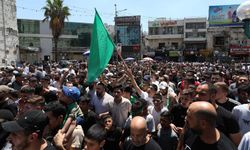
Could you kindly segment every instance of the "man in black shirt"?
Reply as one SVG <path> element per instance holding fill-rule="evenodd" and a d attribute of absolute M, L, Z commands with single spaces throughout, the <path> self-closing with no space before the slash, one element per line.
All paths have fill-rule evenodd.
<path fill-rule="evenodd" d="M 230 138 L 234 144 L 238 145 L 240 142 L 241 138 L 240 129 L 237 121 L 234 117 L 231 112 L 228 111 L 222 107 L 217 105 L 215 101 L 215 98 L 217 90 L 213 84 L 204 83 L 204 84 L 199 85 L 196 90 L 196 100 L 199 101 L 204 101 L 209 102 L 215 107 L 217 114 L 216 123 L 216 127 L 222 132 Z"/>
<path fill-rule="evenodd" d="M 171 115 L 173 116 L 173 120 L 172 123 L 177 127 L 183 127 L 185 123 L 186 112 L 189 106 L 192 102 L 192 90 L 190 89 L 184 89 L 181 94 L 180 98 L 179 99 L 179 103 L 175 105 L 174 106 L 170 111 Z"/>
<path fill-rule="evenodd" d="M 189 136 L 185 142 L 185 147 L 184 145 L 185 150 L 235 150 L 237 149 L 235 145 L 222 133 L 216 128 L 216 122 L 217 114 L 215 109 L 213 105 L 207 102 L 195 102 L 190 105 L 190 106 L 187 111 L 187 116 L 186 118 L 188 127 L 189 127 L 193 134 L 189 135 Z"/>
<path fill-rule="evenodd" d="M 44 129 L 48 123 L 48 119 L 46 115 L 43 111 L 39 110 L 31 110 L 19 116 L 17 120 L 13 121 L 3 122 L 2 127 L 5 131 L 10 132 L 10 135 L 8 139 L 9 139 L 12 146 L 12 149 L 19 150 L 55 150 L 55 146 L 54 148 L 51 143 L 47 141 L 42 137 Z"/>
<path fill-rule="evenodd" d="M 77 119 L 78 123 L 79 124 L 81 125 L 84 131 L 84 133 L 87 133 L 88 129 L 97 122 L 98 117 L 96 113 L 91 110 L 89 105 L 90 101 L 90 97 L 89 97 L 86 95 L 80 97 L 79 107 L 80 107 L 83 113 L 83 116 L 79 116 Z"/>
<path fill-rule="evenodd" d="M 221 106 L 227 110 L 231 112 L 232 112 L 232 109 L 236 106 L 240 105 L 240 103 L 239 102 L 227 97 L 229 89 L 228 90 L 228 85 L 224 82 L 217 82 L 213 85 L 215 85 L 216 89 L 217 90 L 215 99 L 217 104 L 220 106 Z"/>
<path fill-rule="evenodd" d="M 125 140 L 124 146 L 123 149 L 126 150 L 161 150 L 160 146 L 151 138 L 150 137 L 147 133 L 147 125 L 146 121 L 143 117 L 137 116 L 132 119 L 130 127 L 131 129 L 131 134 L 129 138 Z"/>

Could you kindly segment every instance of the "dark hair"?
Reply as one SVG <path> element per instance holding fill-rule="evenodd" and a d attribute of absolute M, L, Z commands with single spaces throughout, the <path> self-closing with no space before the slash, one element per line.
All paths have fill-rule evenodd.
<path fill-rule="evenodd" d="M 157 92 L 158 90 L 158 88 L 156 84 L 151 84 L 150 86 L 153 90 Z"/>
<path fill-rule="evenodd" d="M 206 82 L 204 82 L 199 85 L 203 85 L 207 84 L 208 86 L 208 91 L 210 95 L 212 94 L 216 94 L 217 92 L 216 86 L 214 84 Z"/>
<path fill-rule="evenodd" d="M 243 84 L 239 86 L 238 89 L 238 93 L 242 92 L 246 92 L 246 93 L 250 94 L 250 85 Z"/>
<path fill-rule="evenodd" d="M 130 86 L 126 86 L 124 89 L 124 93 L 125 92 L 132 94 L 132 92 L 133 92 L 131 87 Z"/>
<path fill-rule="evenodd" d="M 223 90 L 221 91 L 225 91 L 223 92 L 228 93 L 228 89 L 229 91 L 228 86 L 225 82 L 217 82 L 213 85 L 215 85 L 216 89 L 220 89 L 219 88 Z"/>
<path fill-rule="evenodd" d="M 107 133 L 105 129 L 102 125 L 98 124 L 95 124 L 91 126 L 88 130 L 85 137 L 91 140 L 98 141 L 96 142 L 100 143 L 104 140 L 106 139 Z"/>
<path fill-rule="evenodd" d="M 59 102 L 57 101 L 53 102 L 51 102 L 46 105 L 44 109 L 45 112 L 49 112 L 51 111 L 53 115 L 53 116 L 58 117 L 61 115 L 63 115 L 64 118 L 66 114 L 66 107 Z"/>
<path fill-rule="evenodd" d="M 198 120 L 205 120 L 211 127 L 215 127 L 216 126 L 216 122 L 217 114 L 212 112 L 208 110 L 197 110 L 199 111 L 195 112 L 195 116 L 196 116 Z"/>
<path fill-rule="evenodd" d="M 160 115 L 161 117 L 166 118 L 170 120 L 172 123 L 173 118 L 172 113 L 171 115 L 170 111 L 163 111 Z"/>

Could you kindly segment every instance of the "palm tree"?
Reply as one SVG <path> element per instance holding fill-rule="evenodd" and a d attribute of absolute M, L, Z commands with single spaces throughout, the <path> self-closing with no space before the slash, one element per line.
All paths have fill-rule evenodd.
<path fill-rule="evenodd" d="M 70 16 L 69 9 L 67 6 L 63 6 L 63 0 L 47 0 L 46 5 L 46 6 L 41 9 L 43 9 L 45 10 L 44 14 L 45 18 L 44 17 L 43 21 L 49 21 L 50 28 L 52 31 L 53 38 L 55 46 L 54 48 L 55 56 L 55 58 L 54 56 L 56 62 L 58 61 L 57 56 L 57 46 L 59 38 L 62 32 L 62 30 L 64 26 L 65 19 L 68 19 L 69 14 Z"/>

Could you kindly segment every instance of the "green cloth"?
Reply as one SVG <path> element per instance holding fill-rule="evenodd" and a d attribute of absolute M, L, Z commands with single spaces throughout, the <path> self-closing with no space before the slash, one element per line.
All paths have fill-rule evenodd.
<path fill-rule="evenodd" d="M 131 95 L 130 100 L 131 104 L 134 104 L 136 100 L 136 98 L 135 97 Z"/>
<path fill-rule="evenodd" d="M 99 77 L 99 76 L 103 71 L 109 62 L 113 53 L 113 51 L 115 47 L 115 45 L 111 39 L 105 27 L 104 26 L 102 21 L 96 9 L 95 11 L 95 16 L 92 34 L 91 41 L 90 52 L 90 56 L 88 62 L 88 77 L 87 81 L 88 83 L 92 83 L 95 79 Z"/>

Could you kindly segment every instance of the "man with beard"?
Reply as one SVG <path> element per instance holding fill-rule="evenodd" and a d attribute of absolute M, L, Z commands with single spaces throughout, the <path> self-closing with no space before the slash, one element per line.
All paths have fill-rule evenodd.
<path fill-rule="evenodd" d="M 213 105 L 207 102 L 193 102 L 189 107 L 187 111 L 186 121 L 188 126 L 191 131 L 194 131 L 186 138 L 185 145 L 185 150 L 187 149 L 194 150 L 201 150 L 199 149 L 208 150 L 235 150 L 237 149 L 235 145 L 222 133 L 216 128 L 216 120 L 217 114 L 215 109 Z"/>
<path fill-rule="evenodd" d="M 179 101 L 179 103 L 173 106 L 173 107 L 170 111 L 171 115 L 173 116 L 173 120 L 172 122 L 174 125 L 176 130 L 178 129 L 176 128 L 175 127 L 182 127 L 183 127 L 185 123 L 186 112 L 189 106 L 192 102 L 192 92 L 193 92 L 190 88 L 188 89 L 184 89 L 180 96 Z"/>
<path fill-rule="evenodd" d="M 110 101 L 110 106 L 109 104 L 110 110 L 110 112 L 114 122 L 114 126 L 115 125 L 118 127 L 123 128 L 127 118 L 128 118 L 129 114 L 131 110 L 131 104 L 129 100 L 123 97 L 122 96 L 122 86 L 116 86 L 118 87 L 114 87 L 113 96 L 114 96 L 114 100 L 112 101 Z"/>
<path fill-rule="evenodd" d="M 217 105 L 215 101 L 216 93 L 217 92 L 216 88 L 213 84 L 203 83 L 204 84 L 200 84 L 196 89 L 196 95 L 195 97 L 197 101 L 204 101 L 209 102 L 213 105 L 216 110 L 217 114 L 216 122 L 216 126 L 218 129 L 219 130 L 232 140 L 232 142 L 236 145 L 238 145 L 240 143 L 241 137 L 239 125 L 237 121 L 230 111 L 227 110 L 222 107 Z"/>
<path fill-rule="evenodd" d="M 151 138 L 149 134 L 147 134 L 147 125 L 146 121 L 143 117 L 137 116 L 132 119 L 130 127 L 131 133 L 129 138 L 127 138 L 124 144 L 123 149 L 126 150 L 161 150 L 160 146 Z"/>
<path fill-rule="evenodd" d="M 46 105 L 44 109 L 49 120 L 48 129 L 48 130 L 45 136 L 47 140 L 49 140 L 51 143 L 53 140 L 53 138 L 61 127 L 62 127 L 65 115 L 66 115 L 66 107 L 58 102 L 59 101 L 54 101 L 56 102 L 51 102 Z"/>
<path fill-rule="evenodd" d="M 96 88 L 96 93 L 92 99 L 91 100 L 90 104 L 94 109 L 97 115 L 101 114 L 102 113 L 108 112 L 109 110 L 109 103 L 115 100 L 114 99 L 110 94 L 108 94 L 105 90 L 105 86 L 104 84 L 100 82 L 101 83 L 97 83 Z"/>
<path fill-rule="evenodd" d="M 43 111 L 37 110 L 31 110 L 33 111 L 29 111 L 18 117 L 18 119 L 14 121 L 9 121 L 2 124 L 2 127 L 5 131 L 10 132 L 8 139 L 12 145 L 12 149 L 17 150 L 55 150 L 55 148 L 51 143 L 47 141 L 42 137 L 44 129 L 48 123 L 48 119 L 46 115 Z"/>

